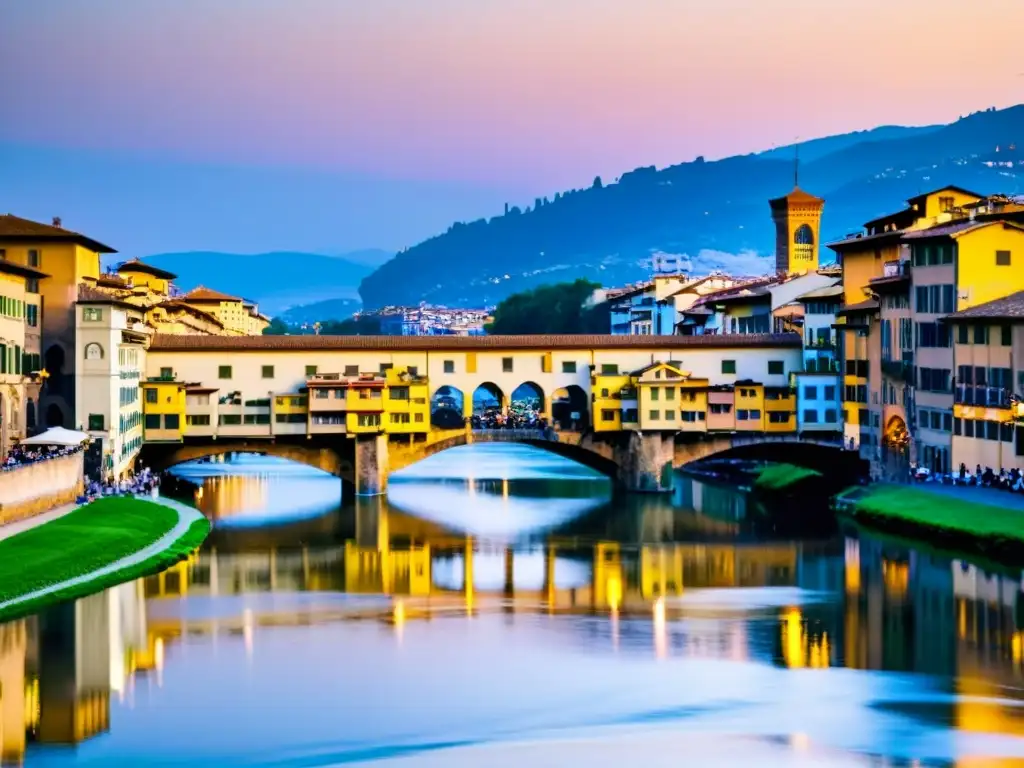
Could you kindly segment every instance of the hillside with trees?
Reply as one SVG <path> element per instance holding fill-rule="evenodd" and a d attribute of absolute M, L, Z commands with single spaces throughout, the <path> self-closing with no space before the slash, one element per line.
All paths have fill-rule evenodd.
<path fill-rule="evenodd" d="M 793 188 L 794 160 L 778 150 L 705 162 L 703 158 L 662 169 L 644 167 L 625 173 L 612 184 L 597 178 L 586 187 L 539 198 L 489 219 L 454 223 L 446 232 L 403 251 L 362 280 L 360 292 L 365 308 L 427 302 L 456 306 L 486 306 L 539 285 L 584 278 L 610 287 L 649 276 L 648 260 L 654 252 L 689 255 L 693 272 L 730 267 L 729 254 L 754 253 L 767 257 L 773 254 L 774 232 L 767 201 Z M 975 113 L 948 125 L 923 128 L 890 127 L 807 142 L 799 172 L 800 187 L 826 199 L 821 232 L 826 242 L 856 231 L 869 219 L 901 208 L 908 197 L 950 183 L 983 193 L 1016 192 L 1024 158 L 1024 105 L 1004 110 Z M 769 270 L 769 260 L 745 259 L 746 271 Z"/>

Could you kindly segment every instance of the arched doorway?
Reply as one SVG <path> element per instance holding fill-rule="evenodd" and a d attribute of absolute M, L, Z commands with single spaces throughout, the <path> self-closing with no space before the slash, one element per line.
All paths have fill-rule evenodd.
<path fill-rule="evenodd" d="M 474 426 L 488 428 L 498 426 L 497 422 L 503 419 L 504 413 L 505 397 L 500 387 L 491 382 L 484 382 L 473 391 L 472 402 Z"/>
<path fill-rule="evenodd" d="M 590 426 L 590 403 L 586 392 L 580 387 L 575 384 L 570 386 L 558 389 L 553 393 L 551 407 L 551 417 L 557 429 L 572 431 L 584 431 Z"/>
<path fill-rule="evenodd" d="M 883 471 L 885 480 L 900 482 L 909 479 L 909 449 L 910 435 L 903 418 L 899 416 L 893 416 L 887 421 L 881 444 L 881 455 Z"/>
<path fill-rule="evenodd" d="M 46 410 L 46 427 L 52 427 L 63 426 L 64 422 L 63 412 L 58 404 L 54 403 L 50 403 Z"/>
<path fill-rule="evenodd" d="M 445 384 L 436 390 L 431 400 L 431 422 L 433 426 L 443 429 L 454 429 L 464 426 L 464 395 L 460 389 Z"/>

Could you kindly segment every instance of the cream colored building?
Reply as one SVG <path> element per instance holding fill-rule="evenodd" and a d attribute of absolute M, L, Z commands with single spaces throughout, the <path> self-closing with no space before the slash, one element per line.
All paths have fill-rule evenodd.
<path fill-rule="evenodd" d="M 181 297 L 180 301 L 216 317 L 224 328 L 224 332 L 230 335 L 249 335 L 253 327 L 253 315 L 245 300 L 204 287 L 200 286 Z M 256 306 L 249 303 L 254 309 Z"/>
<path fill-rule="evenodd" d="M 76 424 L 90 435 L 93 442 L 87 474 L 94 476 L 98 470 L 105 477 L 120 478 L 129 472 L 142 445 L 143 426 L 140 382 L 145 371 L 146 347 L 151 332 L 144 322 L 145 310 L 92 289 L 82 287 L 76 308 L 76 358 L 79 366 L 75 382 Z"/>

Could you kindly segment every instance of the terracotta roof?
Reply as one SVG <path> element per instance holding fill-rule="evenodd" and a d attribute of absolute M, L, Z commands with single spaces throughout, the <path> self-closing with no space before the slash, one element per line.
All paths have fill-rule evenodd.
<path fill-rule="evenodd" d="M 957 238 L 971 231 L 987 227 L 1001 225 L 1005 228 L 1024 231 L 1024 227 L 1014 223 L 1002 220 L 988 221 L 978 221 L 964 220 L 906 233 L 903 238 L 910 240 L 919 240 L 946 237 Z"/>
<path fill-rule="evenodd" d="M 98 253 L 117 253 L 114 249 L 79 233 L 56 226 L 44 224 L 15 216 L 11 214 L 0 214 L 0 242 L 58 242 L 62 241 L 73 242 L 83 245 Z"/>
<path fill-rule="evenodd" d="M 241 298 L 231 296 L 202 286 L 198 286 L 183 296 L 180 300 L 188 302 L 210 302 L 214 303 L 227 302 L 242 302 Z"/>
<path fill-rule="evenodd" d="M 863 224 L 866 230 L 878 225 L 885 224 L 895 224 L 898 229 L 903 229 L 913 224 L 922 214 L 912 208 L 906 208 L 899 211 L 879 216 Z"/>
<path fill-rule="evenodd" d="M 97 285 L 105 285 L 109 287 L 113 287 L 126 289 L 131 287 L 131 286 L 128 280 L 115 274 L 107 274 L 105 273 L 98 276 L 95 281 Z"/>
<path fill-rule="evenodd" d="M 775 284 L 779 282 L 778 276 L 770 276 L 772 277 L 760 278 L 707 293 L 698 299 L 694 306 L 705 305 L 716 302 L 720 299 L 752 289 Z"/>
<path fill-rule="evenodd" d="M 122 299 L 115 295 L 86 284 L 79 284 L 77 303 L 104 304 L 136 309 L 142 311 L 141 308 Z"/>
<path fill-rule="evenodd" d="M 149 274 L 159 279 L 172 280 L 176 279 L 177 275 L 149 264 L 143 262 L 138 259 L 133 259 L 118 266 L 117 271 L 134 271 Z"/>
<path fill-rule="evenodd" d="M 622 335 L 519 335 L 497 336 L 335 336 L 313 335 L 201 336 L 157 334 L 150 348 L 155 351 L 179 351 L 212 352 L 285 350 L 306 351 L 329 350 L 409 351 L 551 349 L 654 349 L 681 350 L 687 348 L 727 348 L 800 347 L 802 342 L 797 334 L 741 334 L 686 336 Z"/>
<path fill-rule="evenodd" d="M 34 268 L 18 264 L 4 260 L 0 260 L 0 272 L 7 274 L 14 275 L 26 278 L 35 278 L 40 279 L 47 278 L 50 276 Z"/>
<path fill-rule="evenodd" d="M 216 316 L 212 314 L 191 306 L 179 300 L 168 300 L 154 306 L 163 307 L 169 309 L 177 309 L 199 317 L 223 328 L 223 325 Z"/>
<path fill-rule="evenodd" d="M 804 204 L 811 203 L 824 203 L 824 199 L 813 195 L 804 191 L 796 185 L 791 192 L 784 196 L 772 199 L 768 202 L 773 208 L 780 207 L 788 203 Z"/>
<path fill-rule="evenodd" d="M 964 319 L 1024 319 L 1024 290 L 998 299 L 965 309 L 947 316 L 945 318 L 951 320 Z"/>
<path fill-rule="evenodd" d="M 875 299 L 867 299 L 867 300 L 857 303 L 845 306 L 837 312 L 837 315 L 841 315 L 872 311 L 879 309 L 879 302 Z"/>

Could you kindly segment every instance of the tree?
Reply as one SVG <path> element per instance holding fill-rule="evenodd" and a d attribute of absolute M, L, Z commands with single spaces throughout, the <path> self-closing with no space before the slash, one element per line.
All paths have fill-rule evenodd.
<path fill-rule="evenodd" d="M 341 321 L 333 320 L 324 321 L 321 325 L 320 335 L 380 335 L 380 322 L 377 316 L 361 315 L 357 317 L 352 317 Z"/>
<path fill-rule="evenodd" d="M 285 321 L 278 317 L 274 317 L 266 328 L 263 329 L 263 335 L 288 335 L 291 331 L 290 326 Z"/>
<path fill-rule="evenodd" d="M 592 188 L 597 189 L 603 189 L 603 184 L 600 176 L 596 176 L 592 184 Z"/>
<path fill-rule="evenodd" d="M 588 280 L 578 279 L 574 282 L 540 286 L 535 289 L 514 294 L 499 303 L 494 313 L 494 320 L 486 328 L 488 333 L 496 335 L 523 334 L 567 334 L 596 333 L 605 334 L 609 332 L 610 313 L 607 303 L 591 304 L 592 295 L 601 286 Z"/>

